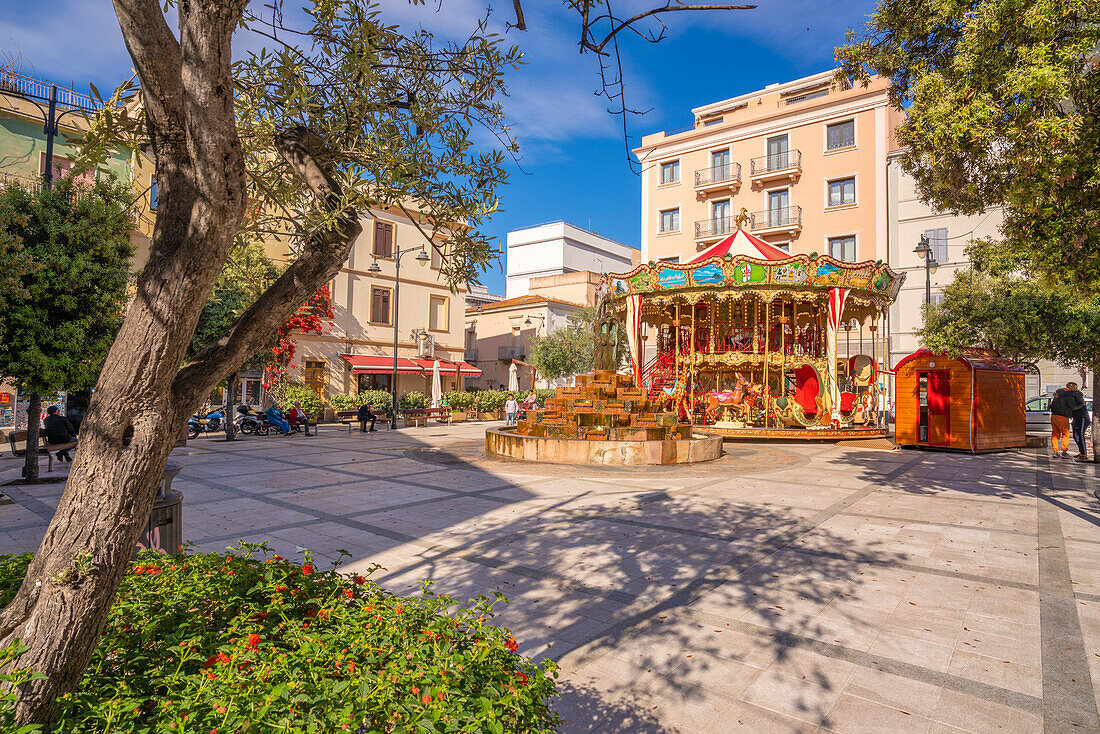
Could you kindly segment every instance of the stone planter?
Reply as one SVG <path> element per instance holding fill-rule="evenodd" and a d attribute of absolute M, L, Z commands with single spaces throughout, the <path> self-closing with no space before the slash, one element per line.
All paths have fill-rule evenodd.
<path fill-rule="evenodd" d="M 456 411 L 450 413 L 450 423 L 466 422 L 467 418 L 467 414 L 466 411 Z"/>
<path fill-rule="evenodd" d="M 484 421 L 490 421 L 499 420 L 503 419 L 503 414 L 501 411 L 491 412 L 483 411 L 479 413 L 479 420 Z"/>

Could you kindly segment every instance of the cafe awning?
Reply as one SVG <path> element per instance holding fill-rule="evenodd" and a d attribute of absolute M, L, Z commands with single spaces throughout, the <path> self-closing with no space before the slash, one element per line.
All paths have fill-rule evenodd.
<path fill-rule="evenodd" d="M 341 354 L 341 357 L 351 366 L 353 374 L 393 374 L 394 360 L 392 356 L 376 355 Z M 403 357 L 397 357 L 397 373 L 402 374 L 415 374 L 419 375 L 424 373 L 423 368 L 411 359 Z"/>

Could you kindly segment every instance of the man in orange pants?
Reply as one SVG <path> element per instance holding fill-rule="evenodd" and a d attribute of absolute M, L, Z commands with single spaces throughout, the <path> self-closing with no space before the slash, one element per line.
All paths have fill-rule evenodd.
<path fill-rule="evenodd" d="M 1084 402 L 1077 390 L 1067 387 L 1058 390 L 1050 403 L 1052 434 L 1052 446 L 1054 456 L 1069 457 L 1068 449 L 1071 435 L 1071 418 L 1079 403 L 1083 406 Z"/>

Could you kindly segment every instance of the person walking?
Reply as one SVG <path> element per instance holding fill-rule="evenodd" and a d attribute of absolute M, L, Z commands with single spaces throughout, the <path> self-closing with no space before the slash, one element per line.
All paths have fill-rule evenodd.
<path fill-rule="evenodd" d="M 268 423 L 276 427 L 285 435 L 293 435 L 289 425 L 276 400 L 266 411 L 266 418 Z"/>
<path fill-rule="evenodd" d="M 376 416 L 373 413 L 369 404 L 364 403 L 358 410 L 357 418 L 361 426 L 361 432 L 371 432 L 375 431 Z M 368 420 L 370 425 L 369 431 L 367 428 L 367 424 Z"/>
<path fill-rule="evenodd" d="M 77 440 L 73 426 L 69 419 L 60 413 L 60 409 L 55 405 L 51 405 L 47 410 L 47 416 L 43 421 L 43 428 L 47 445 L 66 444 Z M 56 454 L 59 461 L 64 462 L 71 462 L 70 449 L 61 449 Z"/>
<path fill-rule="evenodd" d="M 1066 387 L 1057 390 L 1049 405 L 1051 416 L 1053 456 L 1069 457 L 1068 449 L 1071 432 L 1071 419 L 1076 409 L 1084 404 L 1083 398 L 1074 383 L 1068 383 Z"/>
<path fill-rule="evenodd" d="M 1067 388 L 1073 391 L 1079 405 L 1075 408 L 1071 418 L 1071 424 L 1072 436 L 1079 449 L 1079 453 L 1076 457 L 1077 460 L 1085 460 L 1089 458 L 1087 451 L 1087 431 L 1091 423 L 1091 417 L 1084 398 L 1076 383 L 1067 383 Z"/>
<path fill-rule="evenodd" d="M 508 398 L 505 404 L 506 422 L 506 426 L 516 426 L 516 416 L 519 406 L 513 394 L 509 394 Z"/>

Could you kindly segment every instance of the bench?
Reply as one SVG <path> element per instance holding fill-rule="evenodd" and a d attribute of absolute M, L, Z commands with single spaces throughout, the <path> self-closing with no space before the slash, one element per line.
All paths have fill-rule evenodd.
<path fill-rule="evenodd" d="M 48 445 L 44 443 L 45 439 L 44 435 L 40 433 L 39 437 L 41 444 L 38 450 L 38 455 L 46 455 L 48 458 L 48 472 L 52 472 L 53 466 L 54 452 L 75 448 L 78 444 L 75 441 L 59 444 Z M 8 433 L 8 438 L 13 456 L 18 457 L 25 457 L 26 453 L 27 431 L 12 431 Z M 22 450 L 17 447 L 17 442 L 22 442 L 24 446 Z"/>
<path fill-rule="evenodd" d="M 336 416 L 339 422 L 347 426 L 350 433 L 355 425 L 359 424 L 358 414 L 358 410 L 346 410 L 337 412 Z M 390 415 L 388 411 L 372 411 L 378 422 L 385 422 L 386 425 L 390 425 Z"/>
<path fill-rule="evenodd" d="M 423 409 L 410 409 L 404 411 L 405 426 L 422 426 L 426 425 L 428 421 L 434 419 L 444 423 L 450 423 L 451 412 L 449 408 L 427 408 Z"/>

